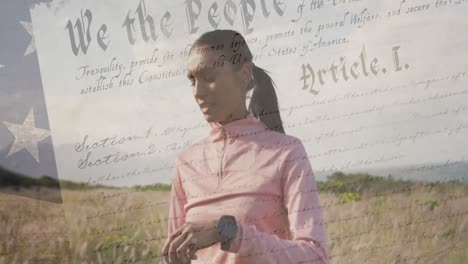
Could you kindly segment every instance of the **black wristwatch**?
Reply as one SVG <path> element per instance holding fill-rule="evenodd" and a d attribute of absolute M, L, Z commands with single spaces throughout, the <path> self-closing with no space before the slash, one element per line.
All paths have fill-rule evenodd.
<path fill-rule="evenodd" d="M 217 232 L 221 238 L 221 250 L 226 251 L 228 250 L 231 244 L 231 243 L 235 238 L 237 233 L 238 227 L 237 222 L 234 216 L 228 215 L 224 215 L 219 218 L 216 228 Z"/>

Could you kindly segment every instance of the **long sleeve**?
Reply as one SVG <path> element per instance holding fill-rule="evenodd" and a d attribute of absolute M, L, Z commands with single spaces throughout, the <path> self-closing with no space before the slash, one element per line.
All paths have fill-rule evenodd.
<path fill-rule="evenodd" d="M 184 206 L 187 202 L 186 196 L 184 192 L 182 187 L 179 173 L 178 166 L 174 166 L 173 175 L 171 188 L 169 209 L 168 226 L 168 234 L 170 234 L 181 226 L 185 223 L 185 217 Z"/>
<path fill-rule="evenodd" d="M 280 239 L 275 234 L 268 234 L 260 231 L 253 225 L 240 222 L 236 238 L 232 243 L 228 251 L 239 254 L 241 258 L 247 257 L 245 263 L 306 263 L 329 264 L 328 244 L 323 216 L 319 200 L 315 179 L 306 151 L 301 141 L 298 141 L 298 144 L 294 144 L 293 148 L 282 165 L 280 171 L 282 178 L 283 197 L 284 203 L 288 213 L 288 219 L 290 224 L 291 240 Z"/>

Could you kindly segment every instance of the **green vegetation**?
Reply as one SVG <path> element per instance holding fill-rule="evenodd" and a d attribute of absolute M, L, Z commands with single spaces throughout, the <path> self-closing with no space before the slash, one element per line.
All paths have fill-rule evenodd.
<path fill-rule="evenodd" d="M 450 181 L 442 182 L 438 181 L 434 182 L 430 182 L 410 180 L 395 179 L 390 175 L 386 177 L 384 176 L 378 176 L 370 175 L 367 173 L 358 173 L 346 174 L 342 172 L 335 172 L 327 177 L 327 181 L 317 181 L 317 188 L 321 191 L 327 191 L 338 194 L 347 193 L 357 193 L 362 195 L 364 191 L 368 193 L 390 193 L 401 192 L 407 190 L 411 190 L 423 186 L 427 187 L 429 189 L 434 189 L 443 194 L 445 190 L 451 190 L 454 186 L 463 185 L 468 186 L 468 185 L 458 181 Z"/>
<path fill-rule="evenodd" d="M 442 195 L 447 193 L 455 187 L 462 186 L 468 191 L 468 184 L 457 181 L 450 181 L 442 182 L 440 181 L 430 182 L 410 180 L 394 179 L 392 175 L 386 176 L 378 176 L 370 175 L 367 173 L 358 173 L 346 174 L 342 172 L 335 172 L 327 177 L 327 181 L 317 181 L 317 188 L 322 192 L 330 192 L 335 194 L 341 203 L 345 203 L 363 199 L 363 196 L 367 194 L 382 195 L 386 194 L 399 193 L 411 191 L 421 187 L 425 187 L 429 190 L 433 190 Z M 430 209 L 433 210 L 440 205 L 438 202 L 433 200 L 429 200 L 425 202 Z"/>
<path fill-rule="evenodd" d="M 38 186 L 54 188 L 58 188 L 59 187 L 58 183 L 55 179 L 48 176 L 43 176 L 39 178 L 32 178 L 28 177 L 15 173 L 11 172 L 0 167 L 0 186 L 4 187 L 11 186 L 15 188 L 23 187 L 30 188 L 28 187 Z"/>
<path fill-rule="evenodd" d="M 347 203 L 353 201 L 361 200 L 361 195 L 357 193 L 349 192 L 344 192 L 346 193 L 341 193 L 337 195 L 337 196 L 339 203 Z"/>
<path fill-rule="evenodd" d="M 354 193 L 362 195 L 364 191 L 374 193 L 381 193 L 402 190 L 414 187 L 420 183 L 408 180 L 396 180 L 392 177 L 386 177 L 369 175 L 368 173 L 364 173 L 346 174 L 342 172 L 335 172 L 327 177 L 327 181 L 323 182 L 317 182 L 318 189 L 321 191 L 327 191 L 338 194 L 347 193 Z"/>
<path fill-rule="evenodd" d="M 387 176 L 376 176 L 365 173 L 358 173 L 346 174 L 342 172 L 335 172 L 327 177 L 327 181 L 317 181 L 317 188 L 322 192 L 330 192 L 336 194 L 339 200 L 345 203 L 351 201 L 362 200 L 364 193 L 373 193 L 378 194 L 402 192 L 413 190 L 419 187 L 424 186 L 430 189 L 435 189 L 438 193 L 443 194 L 457 186 L 462 185 L 468 188 L 468 184 L 465 184 L 458 181 L 437 182 L 429 182 L 409 180 L 394 179 L 391 175 Z M 65 180 L 57 180 L 48 176 L 43 176 L 40 178 L 32 178 L 5 170 L 6 169 L 0 168 L 0 186 L 12 186 L 15 188 L 28 188 L 37 186 L 44 187 L 58 188 L 72 190 L 88 190 L 100 188 L 115 189 L 120 189 L 119 187 L 115 187 L 103 185 L 93 185 Z M 130 188 L 140 191 L 171 191 L 171 184 L 156 183 L 149 185 L 136 185 Z M 437 201 L 427 204 L 433 209 L 438 206 Z"/>

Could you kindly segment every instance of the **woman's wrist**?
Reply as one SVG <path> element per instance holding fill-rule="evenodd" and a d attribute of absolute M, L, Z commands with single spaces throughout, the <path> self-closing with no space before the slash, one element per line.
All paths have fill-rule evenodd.
<path fill-rule="evenodd" d="M 222 236 L 219 234 L 218 229 L 218 223 L 219 219 L 215 219 L 212 223 L 211 227 L 213 240 L 215 245 L 216 244 L 222 242 Z"/>

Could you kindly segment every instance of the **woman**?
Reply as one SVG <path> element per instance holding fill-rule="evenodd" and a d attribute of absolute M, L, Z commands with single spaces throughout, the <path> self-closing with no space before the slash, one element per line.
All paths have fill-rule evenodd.
<path fill-rule="evenodd" d="M 215 30 L 204 34 L 194 42 L 190 51 L 188 77 L 192 84 L 194 97 L 211 128 L 208 136 L 180 153 L 176 159 L 172 185 L 168 223 L 168 237 L 160 251 L 170 263 L 299 263 L 329 263 L 326 232 L 314 175 L 303 144 L 298 138 L 285 134 L 279 112 L 277 99 L 272 80 L 264 70 L 254 65 L 251 52 L 243 37 L 238 32 L 230 30 Z M 246 103 L 247 93 L 253 89 L 248 109 Z"/>

